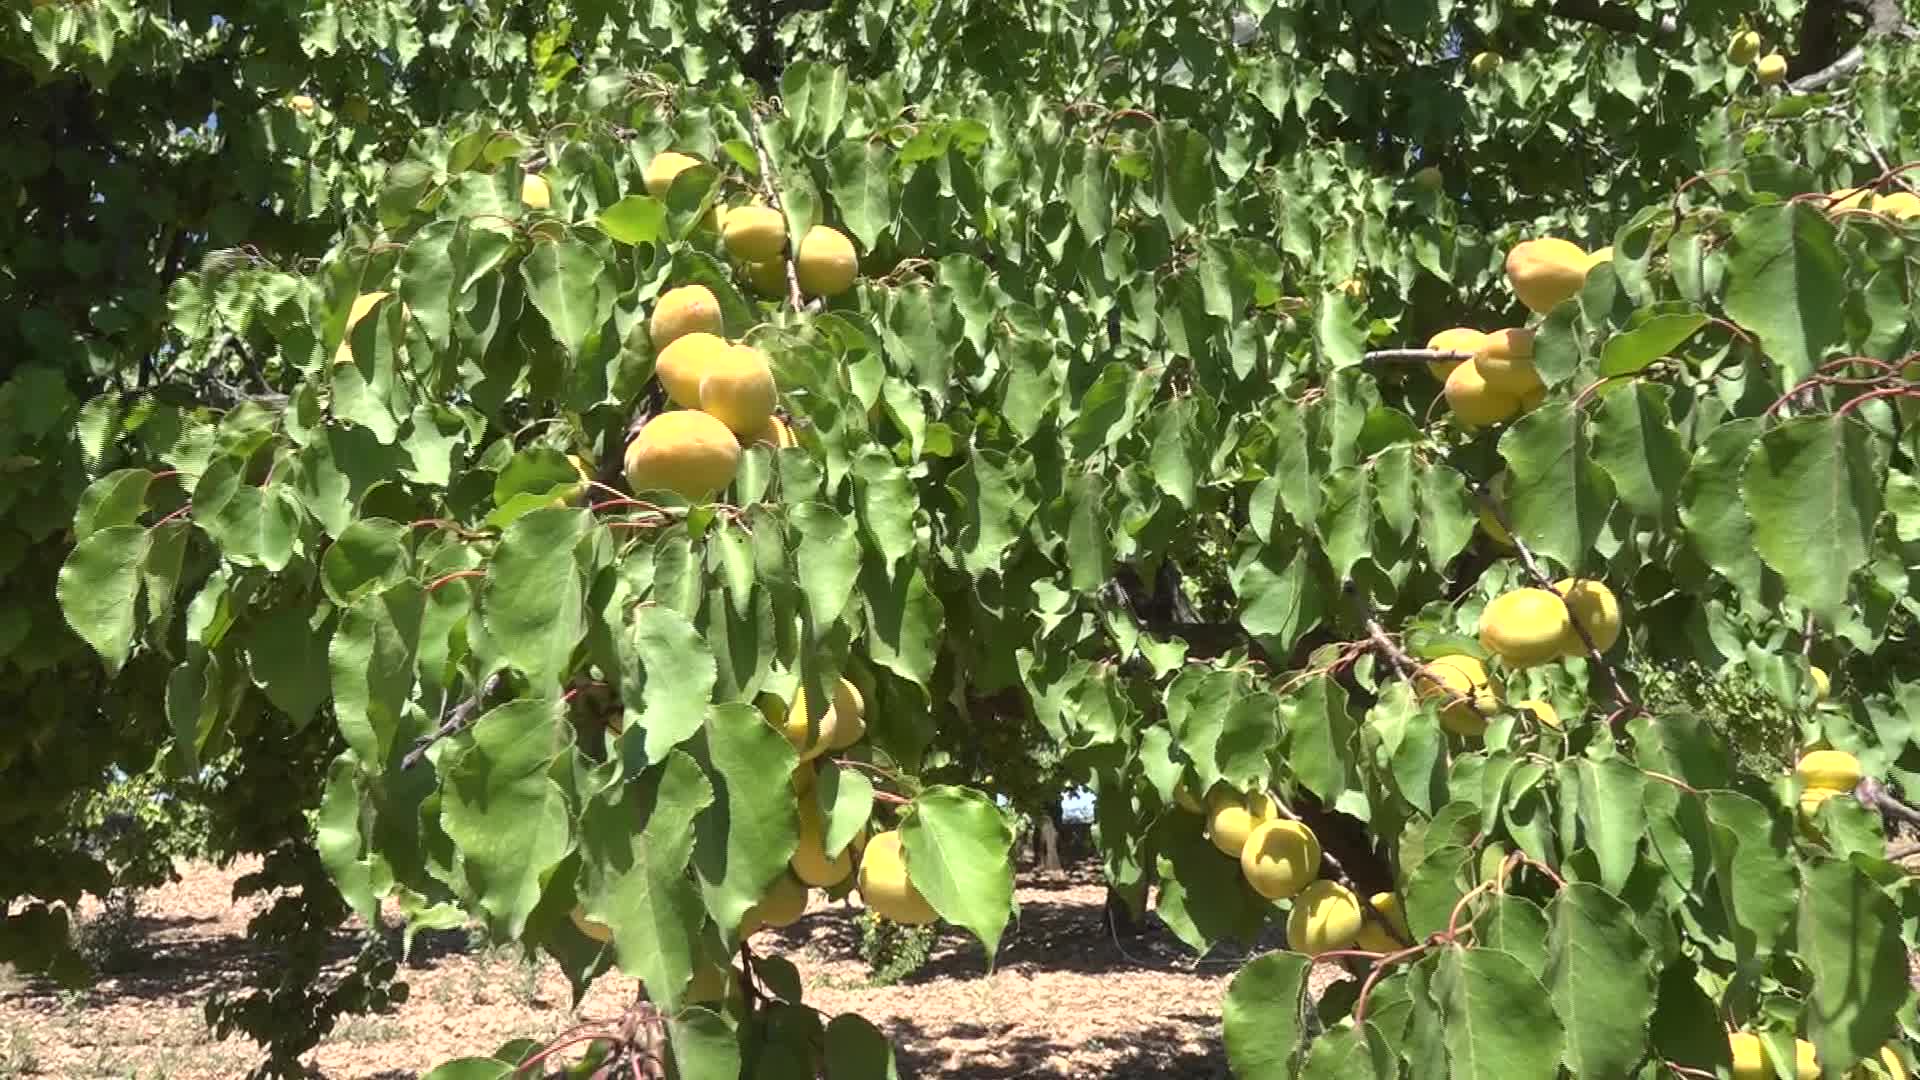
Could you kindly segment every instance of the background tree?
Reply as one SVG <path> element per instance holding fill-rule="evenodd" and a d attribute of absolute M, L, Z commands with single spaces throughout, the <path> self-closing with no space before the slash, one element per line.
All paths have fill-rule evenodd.
<path fill-rule="evenodd" d="M 69 836 L 84 792 L 154 762 L 212 784 L 228 850 L 268 853 L 263 882 L 301 887 L 260 929 L 297 944 L 386 904 L 418 928 L 475 922 L 551 954 L 580 986 L 617 966 L 646 985 L 633 1025 L 585 1032 L 598 1058 L 671 1056 L 684 1075 L 819 1060 L 837 1077 L 882 1069 L 885 1043 L 863 1020 L 811 1013 L 783 963 L 735 940 L 785 878 L 809 797 L 833 849 L 896 824 L 923 903 L 994 948 L 1009 915 L 1008 827 L 988 796 L 1089 784 L 1107 879 L 1199 949 L 1287 918 L 1292 948 L 1253 960 L 1227 997 L 1225 1040 L 1243 1075 L 1692 1075 L 1805 1038 L 1833 1077 L 1876 1055 L 1913 1011 L 1903 972 L 1909 888 L 1881 834 L 1912 777 L 1915 314 L 1909 162 L 1920 158 L 1911 16 L 1896 4 L 829 4 L 825 8 L 447 3 L 145 9 L 65 0 L 6 12 L 14 217 L 4 228 L 0 459 L 21 482 L 0 495 L 7 590 L 27 600 L 0 616 L 7 727 L 9 959 L 65 972 L 64 908 L 105 874 Z M 750 445 L 718 505 L 582 485 L 568 454 L 617 489 L 629 434 L 664 407 L 649 320 L 666 288 L 710 288 L 726 331 L 770 355 L 797 447 Z M 708 214 L 758 196 L 783 213 L 791 242 L 828 223 L 853 238 L 864 280 L 826 301 L 749 287 Z M 1418 348 L 1439 330 L 1527 325 L 1540 399 L 1473 427 L 1425 365 L 1489 360 Z M 220 1016 L 276 1043 L 267 1070 L 287 1072 L 339 1009 L 384 1005 L 391 966 L 373 949 L 348 983 L 315 988 L 309 967 Z M 751 703 L 829 700 L 843 675 L 863 691 L 866 739 L 821 761 L 810 792 L 768 783 L 796 761 Z M 1566 576 L 1602 580 L 1623 603 L 1618 645 L 1546 600 L 1553 662 L 1531 663 L 1489 602 Z M 1358 898 L 1226 858 L 1227 810 L 1305 818 L 1332 859 L 1307 867 Z M 1612 251 L 1529 315 L 1505 272 L 1516 243 L 1545 235 Z M 1851 798 L 1786 768 L 1813 748 L 1848 750 L 1866 775 Z M 1368 973 L 1364 985 L 1303 1005 L 1307 951 Z M 1502 689 L 1435 694 L 1444 656 L 1486 661 Z M 737 999 L 701 983 L 741 947 Z M 670 149 L 702 163 L 652 184 L 648 168 Z M 1738 687 L 1705 705 L 1683 670 Z M 1763 732 L 1737 713 L 1763 700 L 1781 711 Z M 1407 925 L 1360 909 L 1390 891 Z M 455 1076 L 544 1052 L 515 1045 Z M 1342 949 L 1364 925 L 1393 948 Z"/>

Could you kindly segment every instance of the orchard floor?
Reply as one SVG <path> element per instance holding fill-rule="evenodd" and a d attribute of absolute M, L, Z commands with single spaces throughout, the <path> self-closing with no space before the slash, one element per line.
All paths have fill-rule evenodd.
<path fill-rule="evenodd" d="M 1019 882 L 1020 916 L 1008 929 L 996 969 L 988 975 L 980 946 L 958 930 L 944 929 L 928 965 L 895 986 L 871 989 L 855 948 L 858 932 L 851 907 L 820 902 L 795 926 L 755 936 L 755 950 L 784 952 L 799 966 L 806 1000 L 827 1013 L 858 1011 L 886 1031 L 899 1049 L 903 1075 L 988 1080 L 1019 1078 L 1227 1078 L 1219 1030 L 1221 999 L 1237 962 L 1223 956 L 1199 964 L 1161 927 L 1120 944 L 1104 929 L 1097 869 L 1087 865 L 1051 879 L 1024 872 Z M 250 1043 L 214 1040 L 201 1019 L 207 994 L 243 984 L 250 967 L 267 961 L 247 949 L 243 929 L 255 906 L 231 901 L 232 883 L 243 869 L 191 866 L 179 882 L 144 896 L 139 911 L 138 964 L 80 993 L 0 974 L 0 1080 L 18 1077 L 219 1080 L 241 1076 L 257 1057 Z M 402 970 L 412 997 L 393 1014 L 344 1020 L 309 1060 L 329 1080 L 408 1080 L 450 1057 L 486 1051 L 513 1037 L 550 1037 L 584 1020 L 614 1017 L 631 997 L 633 983 L 616 975 L 601 979 L 575 1011 L 564 978 L 552 965 L 527 966 L 509 951 L 468 951 L 462 934 L 441 934 Z"/>

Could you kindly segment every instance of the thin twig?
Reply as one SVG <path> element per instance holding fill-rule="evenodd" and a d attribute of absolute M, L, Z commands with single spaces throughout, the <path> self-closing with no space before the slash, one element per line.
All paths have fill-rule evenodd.
<path fill-rule="evenodd" d="M 1396 669 L 1400 677 L 1418 690 L 1418 684 L 1423 681 L 1438 687 L 1449 697 L 1449 703 L 1464 703 L 1484 723 L 1491 723 L 1491 719 L 1479 706 L 1472 694 L 1459 694 L 1430 672 L 1426 666 L 1417 662 L 1395 643 L 1376 619 L 1369 619 L 1366 624 L 1370 640 Z"/>
<path fill-rule="evenodd" d="M 766 148 L 766 136 L 759 116 L 750 105 L 747 109 L 750 131 L 759 167 L 762 193 L 771 208 L 785 215 L 774 178 L 773 168 Z M 797 240 L 791 240 L 782 256 L 788 285 L 788 300 L 794 311 L 801 311 L 804 306 L 794 258 L 797 251 Z"/>
<path fill-rule="evenodd" d="M 1410 349 L 1391 349 L 1370 351 L 1363 355 L 1363 361 L 1369 363 L 1385 363 L 1402 362 L 1406 363 L 1461 362 L 1473 359 L 1475 354 L 1456 350 Z"/>
<path fill-rule="evenodd" d="M 421 738 L 401 761 L 401 770 L 412 769 L 434 744 L 464 728 L 476 717 L 488 697 L 497 692 L 503 681 L 502 675 L 497 672 L 486 679 L 476 694 L 452 710 L 445 720 L 430 734 Z"/>
<path fill-rule="evenodd" d="M 1884 175 L 1889 176 L 1894 183 L 1910 193 L 1916 192 L 1914 186 L 1898 174 L 1896 169 L 1888 160 L 1856 117 L 1849 111 L 1842 111 L 1854 133 L 1864 146 Z"/>
<path fill-rule="evenodd" d="M 1920 811 L 1898 799 L 1878 781 L 1872 778 L 1863 778 L 1854 790 L 1855 798 L 1864 805 L 1879 810 L 1882 814 L 1913 824 L 1920 824 Z"/>

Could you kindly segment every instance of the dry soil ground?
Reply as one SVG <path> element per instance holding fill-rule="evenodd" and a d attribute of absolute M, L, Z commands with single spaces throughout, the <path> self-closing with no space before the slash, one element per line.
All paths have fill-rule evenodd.
<path fill-rule="evenodd" d="M 997 968 L 987 975 L 981 947 L 960 931 L 945 929 L 927 966 L 893 987 L 869 988 L 851 908 L 820 904 L 792 928 L 758 934 L 755 949 L 788 954 L 801 972 L 807 1000 L 825 1012 L 857 1011 L 887 1031 L 899 1049 L 904 1073 L 929 1079 L 1227 1077 L 1219 1030 L 1220 1001 L 1236 961 L 1197 962 L 1162 929 L 1120 944 L 1102 926 L 1103 891 L 1090 868 L 1048 880 L 1023 872 L 1018 893 L 1021 913 L 1002 944 Z M 250 966 L 269 961 L 247 949 L 243 927 L 255 908 L 231 899 L 232 882 L 244 869 L 191 866 L 177 883 L 147 895 L 140 904 L 139 963 L 83 992 L 66 992 L 20 979 L 0 980 L 0 1080 L 21 1077 L 196 1080 L 239 1077 L 257 1057 L 251 1043 L 213 1040 L 202 1021 L 201 1005 L 211 990 L 241 984 Z M 312 1065 L 331 1080 L 402 1080 L 419 1076 L 447 1057 L 489 1050 L 512 1037 L 549 1037 L 583 1020 L 616 1016 L 633 993 L 630 979 L 603 977 L 574 1011 L 564 978 L 551 965 L 526 966 L 510 951 L 467 951 L 458 935 L 442 935 L 432 948 L 418 948 L 404 972 L 412 997 L 392 1015 L 350 1018 L 313 1054 Z"/>

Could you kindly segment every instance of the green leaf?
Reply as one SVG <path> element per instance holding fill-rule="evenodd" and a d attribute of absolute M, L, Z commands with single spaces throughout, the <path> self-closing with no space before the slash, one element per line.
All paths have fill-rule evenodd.
<path fill-rule="evenodd" d="M 329 599 L 339 607 L 350 607 L 366 594 L 382 591 L 408 577 L 412 562 L 403 543 L 411 531 L 403 524 L 382 518 L 365 518 L 354 522 L 328 547 L 321 564 L 322 583 Z"/>
<path fill-rule="evenodd" d="M 616 290 L 594 248 L 572 238 L 534 243 L 532 252 L 522 261 L 520 270 L 527 289 L 527 297 L 546 320 L 555 340 L 564 348 L 569 356 L 578 360 L 587 350 L 590 338 L 596 337 L 611 316 Z"/>
<path fill-rule="evenodd" d="M 1634 914 L 1622 900 L 1588 883 L 1571 882 L 1549 902 L 1552 930 L 1549 968 L 1545 978 L 1555 1012 L 1564 1024 L 1566 1036 L 1565 1060 L 1575 1077 L 1631 1076 L 1645 1051 L 1656 998 L 1655 973 L 1658 964 L 1653 950 L 1636 927 Z"/>
<path fill-rule="evenodd" d="M 493 1058 L 464 1057 L 443 1062 L 427 1074 L 422 1080 L 510 1080 L 517 1070 L 514 1064 Z"/>
<path fill-rule="evenodd" d="M 705 639 L 683 614 L 662 604 L 648 603 L 636 609 L 622 647 L 621 696 L 631 721 L 622 740 L 641 743 L 645 762 L 657 762 L 706 725 L 717 677 L 717 663 Z"/>
<path fill-rule="evenodd" d="M 1751 598 L 1758 598 L 1764 570 L 1753 544 L 1753 525 L 1742 496 L 1742 478 L 1750 447 L 1766 428 L 1766 420 L 1758 416 L 1731 420 L 1714 429 L 1695 451 L 1680 488 L 1679 516 L 1687 536 L 1702 560 Z"/>
<path fill-rule="evenodd" d="M 696 818 L 714 799 L 713 789 L 697 764 L 683 752 L 675 751 L 659 766 L 648 770 L 639 780 L 610 789 L 589 803 L 580 818 L 581 878 L 576 890 L 587 916 L 612 928 L 620 970 L 641 980 L 653 1002 L 667 1013 L 679 1012 L 694 968 L 696 935 L 707 917 L 698 890 L 686 871 L 694 848 Z"/>
<path fill-rule="evenodd" d="M 331 694 L 328 653 L 332 627 L 330 621 L 316 627 L 311 622 L 314 612 L 302 605 L 279 607 L 254 624 L 245 644 L 252 678 L 265 692 L 269 700 L 291 719 L 296 729 L 305 725 Z"/>
<path fill-rule="evenodd" d="M 1896 1017 L 1913 995 L 1907 979 L 1907 957 L 1902 941 L 1903 917 L 1896 902 L 1854 862 L 1818 859 L 1803 868 L 1797 934 L 1799 957 L 1813 976 L 1805 1006 L 1809 1030 L 1820 1060 L 1832 1066 L 1875 1056 L 1881 1045 L 1897 1034 Z"/>
<path fill-rule="evenodd" d="M 1604 376 L 1624 375 L 1640 371 L 1684 342 L 1709 321 L 1708 316 L 1685 303 L 1660 304 L 1636 312 L 1625 331 L 1609 338 L 1602 350 L 1599 373 Z"/>
<path fill-rule="evenodd" d="M 870 250 L 877 246 L 892 217 L 897 198 L 893 191 L 890 152 L 875 141 L 863 137 L 842 141 L 826 158 L 828 187 L 843 220 L 863 249 Z"/>
<path fill-rule="evenodd" d="M 1762 559 L 1783 578 L 1790 594 L 1828 622 L 1839 620 L 1847 603 L 1850 576 L 1868 562 L 1872 552 L 1873 530 L 1881 509 L 1879 473 L 1868 427 L 1843 417 L 1804 417 L 1787 420 L 1762 434 L 1749 455 L 1743 477 L 1742 494 L 1753 525 L 1753 545 Z"/>
<path fill-rule="evenodd" d="M 813 795 L 821 811 L 824 824 L 823 847 L 829 858 L 836 857 L 869 822 L 875 801 L 873 782 L 859 769 L 844 768 L 829 762 L 818 769 Z"/>
<path fill-rule="evenodd" d="M 1239 622 L 1247 632 L 1259 638 L 1275 655 L 1287 655 L 1301 638 L 1319 626 L 1331 612 L 1332 588 L 1315 569 L 1306 546 L 1298 547 L 1283 566 L 1271 560 L 1269 549 L 1247 561 L 1234 585 L 1240 601 Z"/>
<path fill-rule="evenodd" d="M 1722 902 L 1733 921 L 1733 941 L 1742 958 L 1763 957 L 1771 953 L 1785 931 L 1795 907 L 1795 875 L 1787 854 L 1792 849 L 1786 821 L 1752 798 L 1729 790 L 1708 793 L 1706 806 L 1714 849 L 1715 875 Z"/>
<path fill-rule="evenodd" d="M 790 743 L 749 704 L 732 703 L 715 708 L 705 727 L 704 747 L 714 798 L 695 820 L 696 838 L 693 865 L 704 886 L 705 906 L 722 926 L 735 926 L 786 868 L 795 848 L 798 825 L 791 786 L 775 779 L 791 775 L 798 759 Z"/>
<path fill-rule="evenodd" d="M 915 796 L 901 832 L 909 875 L 920 892 L 944 919 L 970 930 L 983 943 L 990 967 L 1001 935 L 1013 909 L 1012 833 L 1003 814 L 979 791 L 945 785 L 928 788 Z"/>
<path fill-rule="evenodd" d="M 82 494 L 75 512 L 72 528 L 74 542 L 82 541 L 99 529 L 112 526 L 133 524 L 145 507 L 146 496 L 153 479 L 153 473 L 146 469 L 122 469 L 108 474 L 90 484 Z"/>
<path fill-rule="evenodd" d="M 1312 961 L 1303 954 L 1276 951 L 1263 954 L 1240 968 L 1230 981 L 1222 1008 L 1222 1021 L 1227 1054 L 1235 1075 L 1243 1080 L 1292 1080 L 1292 1061 L 1299 1048 L 1302 998 Z"/>
<path fill-rule="evenodd" d="M 884 1035 L 867 1020 L 854 1013 L 842 1013 L 828 1023 L 826 1031 L 826 1071 L 837 1080 L 897 1080 L 898 1076 L 892 1047 Z"/>
<path fill-rule="evenodd" d="M 113 525 L 93 532 L 71 550 L 58 574 L 57 595 L 64 615 L 71 628 L 99 654 L 110 674 L 118 672 L 132 648 L 141 584 L 141 567 L 149 546 L 148 529 L 137 524 Z"/>
<path fill-rule="evenodd" d="M 1313 1040 L 1307 1060 L 1300 1073 L 1300 1080 L 1395 1080 L 1399 1075 L 1399 1064 L 1385 1040 L 1370 1023 L 1365 1030 L 1353 1026 L 1351 1021 L 1345 1021 L 1323 1032 Z"/>
<path fill-rule="evenodd" d="M 491 561 L 480 596 L 480 610 L 489 639 L 503 660 L 517 668 L 536 684 L 557 684 L 569 671 L 576 646 L 585 635 L 583 584 L 572 550 L 590 521 L 587 512 L 570 509 L 542 509 L 523 515 L 506 528 Z"/>
<path fill-rule="evenodd" d="M 1670 520 L 1677 504 L 1680 485 L 1689 463 L 1680 432 L 1674 426 L 1669 403 L 1674 393 L 1669 387 L 1637 381 L 1631 386 L 1605 394 L 1595 415 L 1593 433 L 1593 456 L 1612 481 L 1620 501 L 1637 516 L 1663 522 Z"/>
<path fill-rule="evenodd" d="M 645 195 L 630 194 L 600 211 L 595 220 L 601 231 L 617 242 L 628 245 L 656 244 L 666 235 L 667 215 L 666 207 L 655 199 Z"/>
<path fill-rule="evenodd" d="M 1505 892 L 1497 892 L 1489 900 L 1484 910 L 1474 920 L 1473 931 L 1475 943 L 1513 955 L 1537 978 L 1547 979 L 1549 922 L 1546 915 L 1538 905 L 1528 899 Z"/>
<path fill-rule="evenodd" d="M 459 853 L 464 878 L 476 904 L 494 932 L 507 940 L 518 937 L 539 900 L 546 874 L 572 850 L 566 796 L 548 773 L 569 729 L 556 699 L 520 699 L 500 706 L 483 715 L 470 729 L 470 742 L 444 771 L 439 821 Z"/>
<path fill-rule="evenodd" d="M 860 567 L 860 546 L 853 521 L 841 512 L 822 502 L 808 502 L 789 508 L 788 519 L 798 537 L 794 551 L 798 578 L 815 626 L 822 631 L 838 619 L 851 598 Z"/>
<path fill-rule="evenodd" d="M 1596 542 L 1613 501 L 1613 487 L 1590 453 L 1580 411 L 1569 401 L 1551 401 L 1521 418 L 1500 438 L 1499 449 L 1508 466 L 1509 485 L 1507 505 L 1516 534 L 1538 554 L 1551 557 L 1569 569 L 1579 569 Z"/>
<path fill-rule="evenodd" d="M 343 754 L 336 758 L 329 769 L 320 805 L 314 816 L 314 846 L 323 864 L 353 911 L 370 924 L 378 922 L 378 901 L 374 893 L 367 862 L 362 856 L 364 847 L 361 829 L 361 793 L 356 782 L 358 767 L 351 754 Z"/>
<path fill-rule="evenodd" d="M 1647 780 L 1641 771 L 1619 757 L 1597 762 L 1581 758 L 1577 763 L 1579 779 L 1578 814 L 1584 839 L 1595 855 L 1600 867 L 1602 883 L 1611 891 L 1621 891 L 1638 863 L 1638 844 L 1646 828 L 1643 794 Z"/>
<path fill-rule="evenodd" d="M 1323 677 L 1309 680 L 1284 699 L 1283 713 L 1288 734 L 1287 759 L 1300 783 L 1330 806 L 1358 780 L 1356 740 L 1358 726 L 1348 707 L 1347 690 L 1334 679 Z"/>
<path fill-rule="evenodd" d="M 423 590 L 415 583 L 403 582 L 382 593 L 368 595 L 343 613 L 328 646 L 328 666 L 336 720 L 345 741 L 367 768 L 383 768 L 390 755 L 415 678 L 415 658 L 425 606 Z"/>
<path fill-rule="evenodd" d="M 1803 201 L 1756 206 L 1735 219 L 1727 253 L 1724 307 L 1733 321 L 1757 334 L 1764 352 L 1781 366 L 1789 384 L 1808 376 L 1830 348 L 1843 343 L 1846 290 L 1846 262 L 1835 241 L 1834 226 L 1817 206 Z"/>
<path fill-rule="evenodd" d="M 741 1073 L 741 1051 L 737 1032 L 720 1016 L 705 1008 L 692 1008 L 667 1021 L 669 1042 L 678 1076 L 684 1080 L 739 1080 Z"/>
<path fill-rule="evenodd" d="M 859 589 L 866 601 L 869 655 L 875 662 L 924 688 L 933 676 L 943 629 L 944 606 L 930 585 L 924 570 L 912 559 L 896 564 L 891 573 L 871 559 L 863 563 Z"/>
<path fill-rule="evenodd" d="M 1519 1077 L 1544 1077 L 1556 1075 L 1565 1038 L 1562 1022 L 1555 1012 L 1546 989 L 1515 957 L 1491 949 L 1454 947 L 1444 950 L 1433 976 L 1432 994 L 1443 1015 L 1452 1080 L 1512 1080 Z"/>

